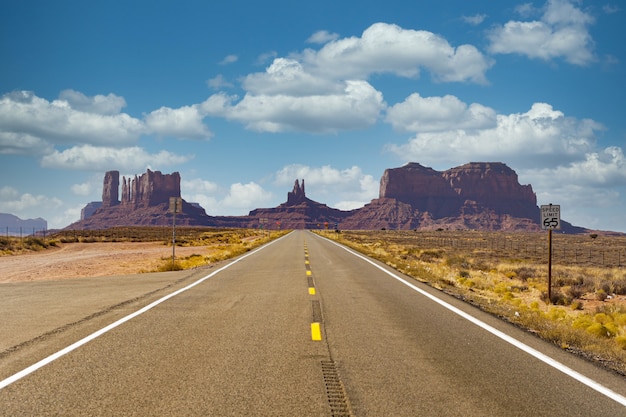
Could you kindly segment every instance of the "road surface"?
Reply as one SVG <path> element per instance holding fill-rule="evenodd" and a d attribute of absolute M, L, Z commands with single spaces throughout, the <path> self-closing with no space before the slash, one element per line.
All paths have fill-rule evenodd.
<path fill-rule="evenodd" d="M 123 416 L 454 416 L 626 416 L 626 381 L 456 300 L 412 280 L 405 280 L 397 272 L 306 231 L 296 231 L 240 258 L 207 269 L 163 274 L 54 282 L 4 284 L 0 292 L 0 416 L 64 415 Z"/>

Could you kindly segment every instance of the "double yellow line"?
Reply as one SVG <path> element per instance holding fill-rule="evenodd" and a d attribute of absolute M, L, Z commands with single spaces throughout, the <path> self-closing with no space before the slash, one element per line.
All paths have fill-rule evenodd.
<path fill-rule="evenodd" d="M 305 241 L 304 247 L 306 275 L 308 284 L 308 294 L 312 296 L 316 296 L 316 290 L 313 279 L 309 258 L 307 246 Z M 311 339 L 314 341 L 321 341 L 322 339 L 321 324 L 318 320 L 311 323 Z"/>

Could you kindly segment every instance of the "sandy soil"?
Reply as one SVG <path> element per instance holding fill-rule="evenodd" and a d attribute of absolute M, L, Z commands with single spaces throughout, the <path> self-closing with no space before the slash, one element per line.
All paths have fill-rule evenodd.
<path fill-rule="evenodd" d="M 159 242 L 142 243 L 124 242 L 106 243 L 79 243 L 63 244 L 59 247 L 39 252 L 34 252 L 0 257 L 0 283 L 32 281 L 56 280 L 86 277 L 120 275 L 154 271 L 165 260 L 172 257 L 172 246 L 166 246 Z M 204 247 L 176 247 L 176 258 L 197 254 L 205 255 L 208 249 Z"/>

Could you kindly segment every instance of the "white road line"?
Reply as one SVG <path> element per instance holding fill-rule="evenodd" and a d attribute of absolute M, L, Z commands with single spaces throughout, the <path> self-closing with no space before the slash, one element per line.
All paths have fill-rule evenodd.
<path fill-rule="evenodd" d="M 372 265 L 412 289 L 447 309 L 512 345 L 587 386 L 626 407 L 626 397 L 604 386 L 590 378 L 585 376 L 550 357 L 544 354 L 516 339 L 500 331 L 478 319 L 419 288 L 406 280 L 379 265 L 370 259 L 350 249 L 331 240 L 327 239 L 330 242 Z"/>
<path fill-rule="evenodd" d="M 255 250 L 244 255 L 187 286 L 169 294 L 134 312 L 97 331 L 53 354 L 28 367 L 17 373 L 1 381 L 0 382 L 0 390 L 56 360 L 102 335 L 115 328 L 148 311 L 158 305 L 198 285 L 233 265 L 278 241 L 286 236 L 280 238 L 260 247 Z"/>

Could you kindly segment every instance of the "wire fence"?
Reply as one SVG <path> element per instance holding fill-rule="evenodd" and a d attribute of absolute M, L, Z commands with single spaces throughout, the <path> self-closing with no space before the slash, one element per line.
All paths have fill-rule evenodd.
<path fill-rule="evenodd" d="M 6 237 L 12 237 L 23 238 L 31 236 L 38 237 L 44 237 L 49 234 L 47 228 L 25 227 L 13 227 L 5 226 L 0 229 L 0 233 Z"/>
<path fill-rule="evenodd" d="M 528 234 L 524 233 L 501 235 L 493 234 L 474 236 L 470 233 L 464 236 L 459 235 L 443 237 L 431 236 L 421 236 L 415 240 L 415 246 L 422 248 L 446 248 L 475 253 L 477 256 L 513 260 L 522 260 L 546 262 L 549 254 L 547 234 L 538 233 Z M 552 252 L 552 264 L 584 266 L 611 267 L 626 267 L 626 236 L 568 235 L 553 235 Z"/>

